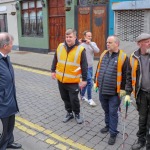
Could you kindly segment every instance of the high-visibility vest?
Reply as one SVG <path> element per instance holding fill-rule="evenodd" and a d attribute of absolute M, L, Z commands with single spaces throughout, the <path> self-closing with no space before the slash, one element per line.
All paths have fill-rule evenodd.
<path fill-rule="evenodd" d="M 81 58 L 81 54 L 84 49 L 84 47 L 80 45 L 79 46 L 75 46 L 68 54 L 63 43 L 59 44 L 59 45 L 57 49 L 57 59 L 58 61 L 56 67 L 56 77 L 60 82 L 65 83 L 78 83 L 80 82 L 81 70 L 80 66 Z M 76 71 L 77 70 L 79 71 Z"/>
<path fill-rule="evenodd" d="M 117 93 L 119 93 L 121 88 L 122 76 L 122 67 L 126 58 L 126 54 L 122 51 L 124 50 L 120 50 L 119 53 L 117 65 Z M 105 55 L 108 51 L 109 50 L 106 50 L 101 54 L 97 69 L 96 74 L 96 79 L 95 82 L 97 88 L 98 86 L 98 77 L 100 74 L 100 68 L 102 60 Z"/>
<path fill-rule="evenodd" d="M 133 56 L 134 53 L 132 53 L 130 57 L 130 65 L 132 69 L 131 75 L 132 79 L 132 83 L 133 93 L 134 97 L 136 97 L 136 93 L 135 89 L 136 83 L 136 73 L 138 65 L 138 60 L 134 57 Z"/>

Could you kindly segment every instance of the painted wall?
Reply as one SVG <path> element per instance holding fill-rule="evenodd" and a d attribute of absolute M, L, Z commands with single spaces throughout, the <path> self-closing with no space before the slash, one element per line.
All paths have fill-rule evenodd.
<path fill-rule="evenodd" d="M 114 33 L 114 11 L 112 9 L 112 4 L 114 3 L 126 1 L 137 1 L 135 0 L 110 0 L 109 7 L 109 19 L 108 24 L 109 28 L 108 31 L 108 35 L 113 35 Z"/>
<path fill-rule="evenodd" d="M 49 48 L 49 38 L 48 23 L 48 15 L 47 8 L 48 10 L 47 6 L 48 8 L 47 2 L 48 1 L 44 0 L 46 4 L 45 7 L 41 8 L 43 9 L 43 31 L 44 29 L 43 33 L 43 37 L 23 37 L 22 35 L 21 20 L 21 11 L 19 10 L 17 14 L 18 16 L 17 15 L 18 20 L 18 24 L 19 38 L 19 47 L 35 48 L 43 50 L 42 49 L 44 50 L 42 51 L 47 50 L 48 52 Z M 36 50 L 35 51 L 36 53 Z"/>
<path fill-rule="evenodd" d="M 12 10 L 14 12 L 16 12 L 15 5 L 16 1 L 15 3 L 15 0 L 6 0 L 8 1 L 3 0 L 3 1 L 1 0 L 0 3 L 0 14 L 7 14 L 8 31 L 8 33 L 10 33 L 14 38 L 14 44 L 13 49 L 18 49 L 18 44 L 19 46 L 18 41 L 18 28 L 17 21 L 17 17 L 16 15 L 12 16 L 14 15 L 11 15 Z"/>
<path fill-rule="evenodd" d="M 75 19 L 76 21 L 75 14 L 75 7 L 77 4 L 77 0 L 72 0 L 72 2 L 70 6 L 68 5 L 65 6 L 68 7 L 68 6 L 72 8 L 71 9 L 70 11 L 66 11 L 66 29 L 71 28 L 75 28 Z"/>

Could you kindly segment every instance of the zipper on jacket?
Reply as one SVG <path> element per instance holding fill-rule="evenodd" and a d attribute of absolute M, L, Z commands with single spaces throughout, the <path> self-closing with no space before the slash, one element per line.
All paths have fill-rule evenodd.
<path fill-rule="evenodd" d="M 104 77 L 106 73 L 106 71 L 110 62 L 111 58 L 111 57 L 108 56 L 109 59 L 106 65 L 103 75 L 101 82 L 101 93 L 102 91 L 103 84 L 104 80 Z M 107 57 L 107 56 L 106 55 L 106 57 Z M 101 64 L 102 64 L 102 63 L 101 62 Z"/>
<path fill-rule="evenodd" d="M 67 51 L 67 55 L 65 63 L 64 70 L 62 78 L 62 82 L 63 84 L 63 80 L 66 67 L 67 60 L 68 56 L 68 52 Z"/>
<path fill-rule="evenodd" d="M 134 54 L 133 56 L 138 60 L 140 68 L 140 72 L 139 81 L 139 88 L 138 88 L 135 96 L 136 96 L 137 99 L 137 96 L 140 90 L 141 84 L 142 74 L 141 70 L 142 66 L 141 68 L 141 63 L 139 57 L 141 56 L 138 57 Z M 135 86 L 136 86 L 136 85 L 135 84 Z"/>

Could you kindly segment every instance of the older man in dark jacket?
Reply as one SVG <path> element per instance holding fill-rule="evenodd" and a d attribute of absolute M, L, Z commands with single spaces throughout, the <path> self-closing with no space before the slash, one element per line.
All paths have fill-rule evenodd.
<path fill-rule="evenodd" d="M 127 93 L 125 100 L 126 101 L 130 102 L 130 95 L 132 91 L 136 100 L 137 107 L 139 114 L 139 131 L 137 132 L 138 142 L 133 145 L 132 150 L 140 150 L 145 144 L 146 142 L 146 150 L 150 150 L 150 34 L 144 33 L 143 33 L 137 37 L 136 40 L 137 43 L 139 47 L 140 48 L 131 54 L 130 59 L 130 63 L 128 66 L 127 78 L 126 87 L 125 89 Z"/>
<path fill-rule="evenodd" d="M 3 131 L 0 138 L 0 150 L 6 150 L 6 148 L 18 149 L 21 148 L 21 145 L 17 143 L 14 143 L 14 138 L 13 133 L 15 121 L 15 114 L 19 111 L 16 99 L 16 93 L 14 77 L 14 73 L 12 65 L 9 58 L 8 53 L 11 51 L 13 43 L 13 38 L 10 34 L 6 33 L 0 33 L 0 118 L 2 122 L 3 126 Z"/>
<path fill-rule="evenodd" d="M 103 134 L 104 134 L 108 132 L 109 130 L 110 136 L 108 143 L 110 145 L 114 145 L 116 140 L 117 134 L 120 132 L 117 130 L 118 120 L 118 109 L 120 105 L 120 100 L 121 94 L 122 96 L 125 91 L 126 73 L 127 63 L 128 65 L 128 59 L 124 51 L 119 49 L 119 44 L 120 42 L 118 37 L 116 36 L 109 36 L 107 39 L 107 50 L 106 50 L 101 54 L 99 63 L 97 68 L 96 79 L 96 84 L 99 88 L 99 96 L 101 104 L 105 114 L 105 122 L 106 126 L 99 131 Z"/>

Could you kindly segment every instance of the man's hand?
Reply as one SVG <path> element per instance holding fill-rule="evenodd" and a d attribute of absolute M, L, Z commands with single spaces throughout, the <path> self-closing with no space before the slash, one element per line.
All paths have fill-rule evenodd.
<path fill-rule="evenodd" d="M 120 90 L 119 97 L 120 95 L 120 98 L 124 97 L 126 95 L 126 91 L 124 90 Z"/>
<path fill-rule="evenodd" d="M 131 98 L 131 96 L 127 95 L 126 94 L 124 101 L 124 105 L 126 106 L 130 106 Z"/>
<path fill-rule="evenodd" d="M 56 74 L 57 73 L 53 72 L 51 74 L 52 79 L 56 80 L 54 79 L 56 79 Z"/>
<path fill-rule="evenodd" d="M 79 87 L 80 85 L 81 90 L 82 89 L 87 85 L 87 81 L 84 81 L 80 82 Z"/>

